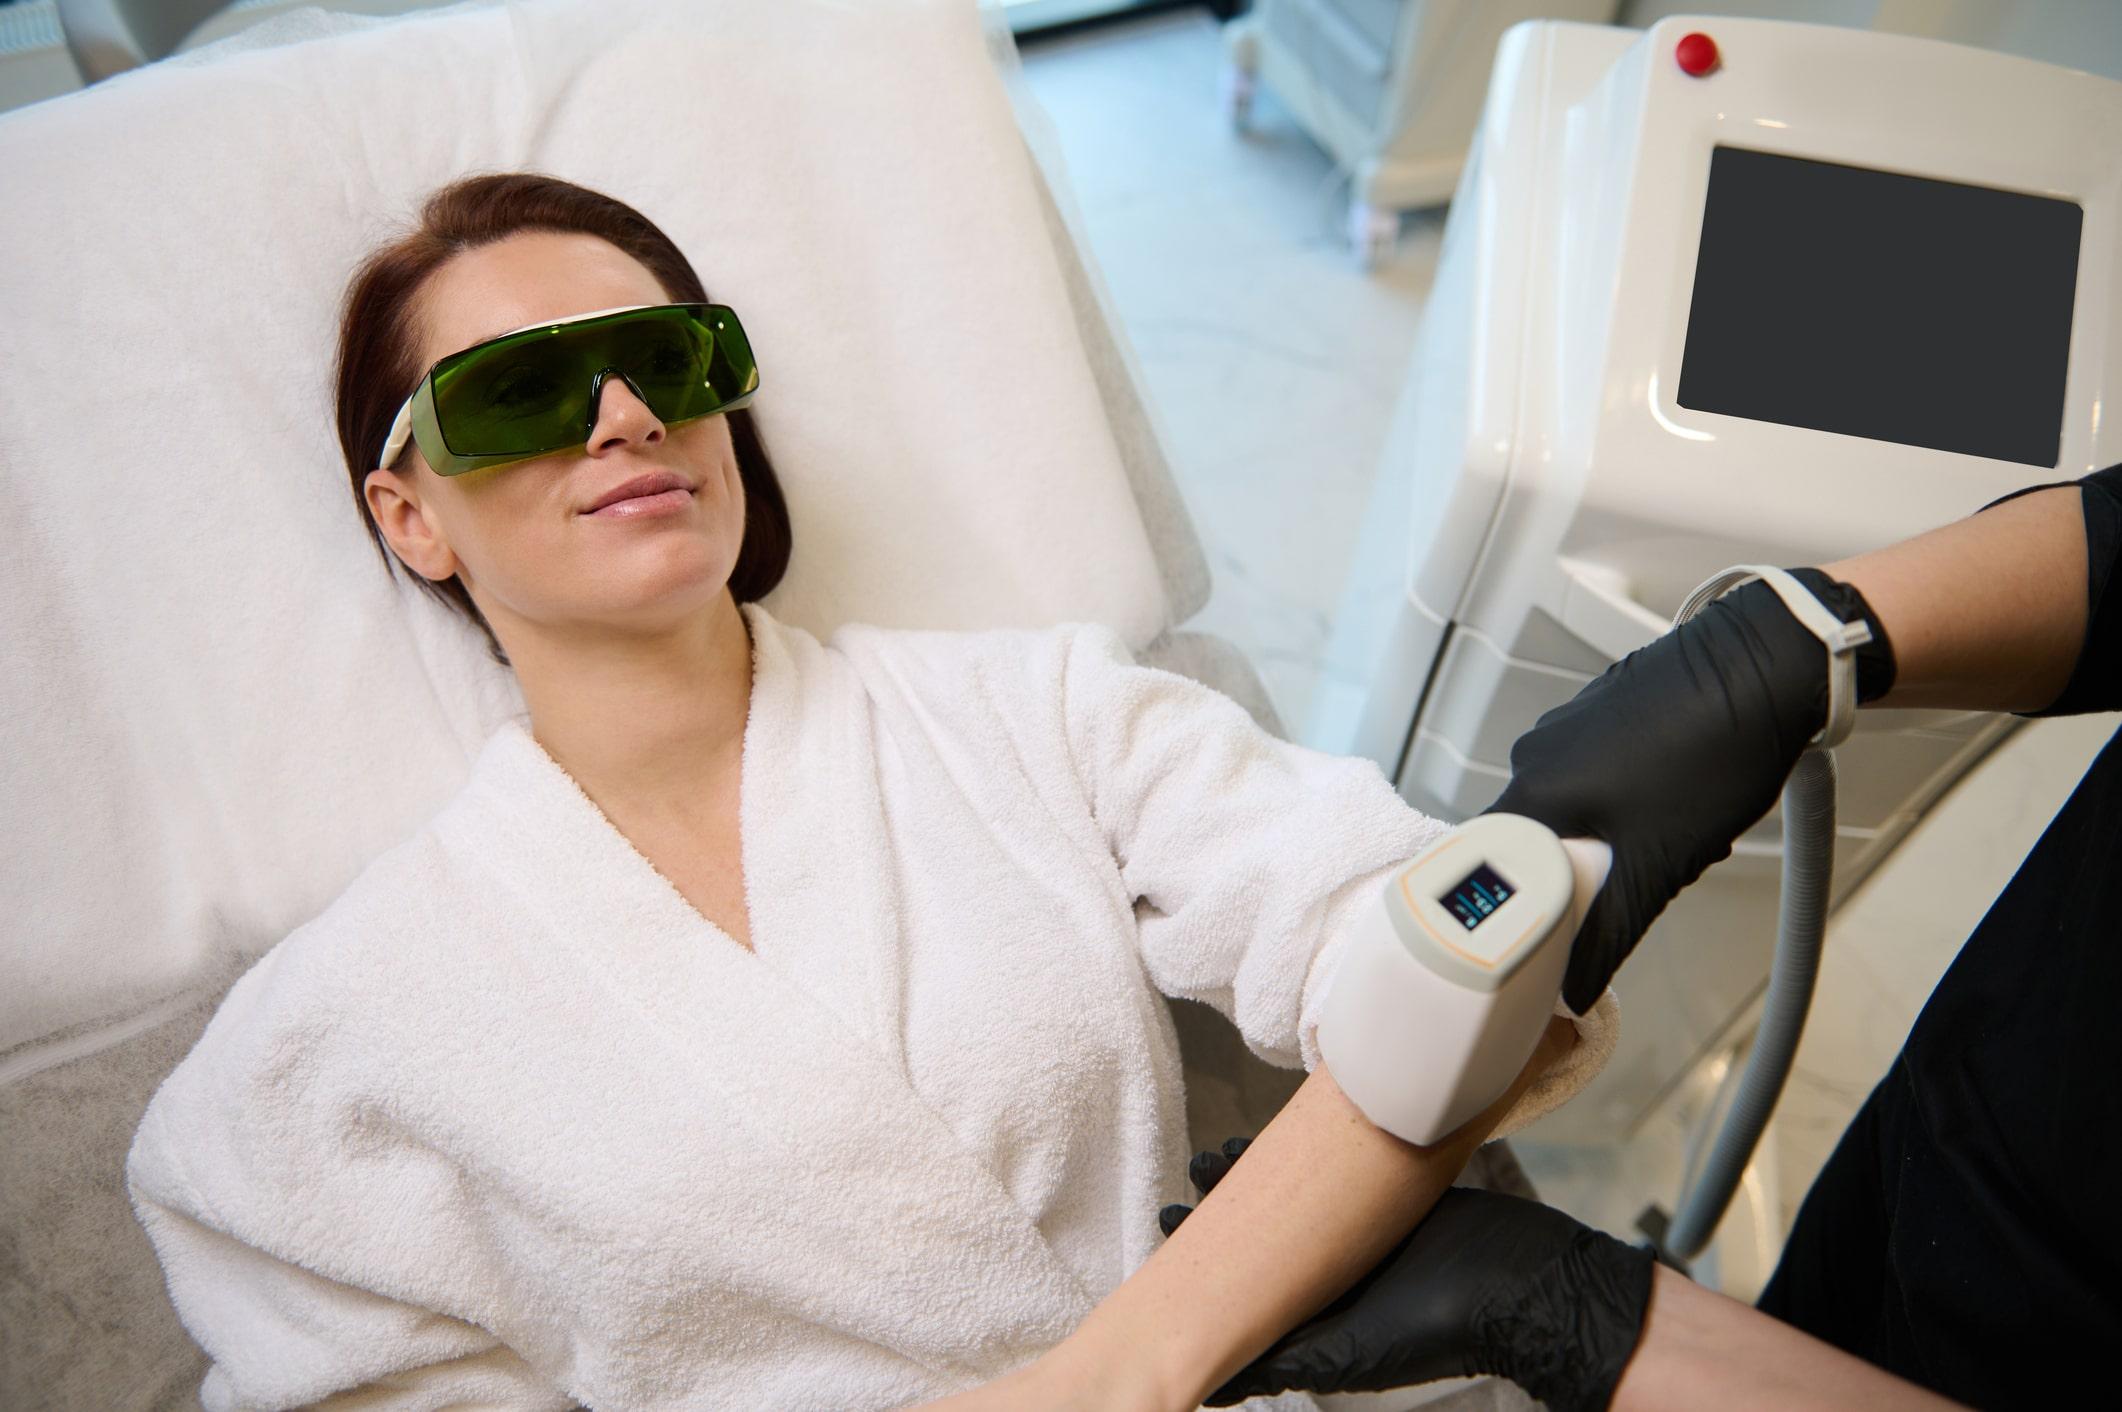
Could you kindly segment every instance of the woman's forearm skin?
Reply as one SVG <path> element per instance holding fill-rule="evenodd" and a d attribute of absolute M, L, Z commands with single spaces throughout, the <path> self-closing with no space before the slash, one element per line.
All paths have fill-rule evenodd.
<path fill-rule="evenodd" d="M 1651 1304 L 1637 1348 L 1614 1392 L 1614 1412 L 1689 1412 L 1712 1406 L 1732 1412 L 1803 1407 L 1846 1412 L 1943 1412 L 1957 1405 L 1661 1266 L 1655 1270 Z"/>
<path fill-rule="evenodd" d="M 1386 1256 L 1428 1211 L 1529 1083 L 1574 1043 L 1574 1027 L 1557 1018 L 1511 1091 L 1449 1138 L 1428 1148 L 1408 1144 L 1374 1126 L 1345 1095 L 1322 1064 L 1247 1149 L 1243 1157 L 1156 1253 L 1101 1305 L 1053 1356 L 1085 1369 L 1104 1368 L 1135 1382 L 1148 1379 L 1152 1395 L 1139 1405 L 1189 1409 L 1291 1328 L 1323 1307 Z"/>
<path fill-rule="evenodd" d="M 2031 711 L 2045 707 L 2062 693 L 2082 648 L 2088 619 L 2086 533 L 2081 491 L 2073 486 L 2034 492 L 1898 544 L 1822 567 L 1824 572 L 1859 589 L 1892 643 L 1896 666 L 1894 688 L 1870 706 Z"/>

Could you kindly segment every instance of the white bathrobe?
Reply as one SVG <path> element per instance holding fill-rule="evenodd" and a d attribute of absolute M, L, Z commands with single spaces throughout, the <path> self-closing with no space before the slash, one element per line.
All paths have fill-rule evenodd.
<path fill-rule="evenodd" d="M 1180 1061 L 1162 993 L 1212 1003 L 1269 1059 L 1314 1065 L 1316 1011 L 1346 926 L 1372 889 L 1443 827 L 1403 804 L 1374 765 L 1277 742 L 1223 695 L 1134 661 L 1118 635 L 1097 625 L 970 634 L 845 627 L 826 644 L 748 604 L 755 673 L 742 750 L 742 854 L 753 951 L 699 916 L 515 720 L 495 732 L 459 797 L 249 970 L 147 1110 L 127 1164 L 132 1196 L 185 1324 L 211 1357 L 208 1408 L 288 1407 L 371 1386 L 360 1407 L 895 1409 L 999 1376 L 1059 1340 L 1158 1246 L 1157 1209 L 1189 1196 Z M 1612 1048 L 1612 997 L 1586 1018 L 1573 1060 L 1513 1110 L 1514 1128 L 1581 1088 Z"/>

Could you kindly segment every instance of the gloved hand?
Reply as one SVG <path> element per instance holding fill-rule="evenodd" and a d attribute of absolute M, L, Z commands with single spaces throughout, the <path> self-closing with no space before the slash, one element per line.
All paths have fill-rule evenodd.
<path fill-rule="evenodd" d="M 1545 713 L 1511 748 L 1512 780 L 1489 810 L 1533 817 L 1561 836 L 1601 839 L 1613 848 L 1611 871 L 1588 911 L 1566 970 L 1562 995 L 1573 1012 L 1586 1014 L 1648 927 L 1677 893 L 1730 853 L 1732 842 L 1768 812 L 1806 745 L 1827 721 L 1828 652 L 1767 584 L 1755 580 L 1729 593 L 1665 635 L 1616 663 L 1568 702 Z M 1844 623 L 1864 620 L 1873 638 L 1856 653 L 1858 701 L 1884 696 L 1894 681 L 1894 658 L 1884 631 L 1858 590 L 1812 568 L 1789 571 Z"/>
<path fill-rule="evenodd" d="M 1405 1242 L 1341 1298 L 1281 1340 L 1206 1399 L 1209 1406 L 1229 1406 L 1251 1397 L 1294 1389 L 1315 1392 L 1377 1391 L 1448 1377 L 1489 1374 L 1507 1377 L 1558 1412 L 1586 1412 L 1606 1408 L 1640 1335 L 1650 1299 L 1653 1257 L 1536 1202 L 1479 1190 L 1451 1188 Z M 1247 1139 L 1232 1139 L 1221 1151 L 1196 1154 L 1189 1175 L 1206 1195 L 1246 1147 Z M 1159 1214 L 1167 1236 L 1192 1208 L 1173 1204 Z"/>

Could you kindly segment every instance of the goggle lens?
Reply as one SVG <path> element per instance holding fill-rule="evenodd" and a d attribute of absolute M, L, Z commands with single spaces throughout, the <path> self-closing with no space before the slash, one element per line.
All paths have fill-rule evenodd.
<path fill-rule="evenodd" d="M 453 473 L 584 445 L 594 430 L 596 403 L 608 374 L 619 374 L 662 423 L 673 424 L 740 406 L 757 389 L 758 375 L 751 348 L 733 311 L 717 304 L 678 304 L 630 310 L 588 320 L 523 330 L 453 354 L 436 364 L 430 378 L 434 421 L 446 454 L 428 460 L 453 464 Z"/>

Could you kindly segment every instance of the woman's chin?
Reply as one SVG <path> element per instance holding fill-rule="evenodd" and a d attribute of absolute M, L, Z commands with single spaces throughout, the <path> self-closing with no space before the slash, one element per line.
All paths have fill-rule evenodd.
<path fill-rule="evenodd" d="M 610 575 L 597 588 L 601 611 L 595 613 L 616 627 L 634 631 L 675 632 L 712 610 L 727 590 L 728 566 L 704 562 L 687 572 L 662 571 L 640 577 L 629 584 L 614 583 Z"/>

